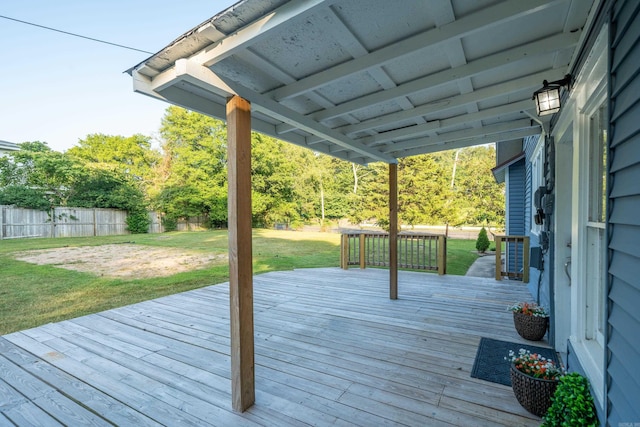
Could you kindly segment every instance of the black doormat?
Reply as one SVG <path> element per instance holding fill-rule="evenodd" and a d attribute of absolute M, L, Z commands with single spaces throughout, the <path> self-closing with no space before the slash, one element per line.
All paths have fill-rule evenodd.
<path fill-rule="evenodd" d="M 512 349 L 516 355 L 521 348 L 528 350 L 532 353 L 537 353 L 559 365 L 558 357 L 553 349 L 517 343 L 496 340 L 488 338 L 481 338 L 471 374 L 472 377 L 509 386 L 511 386 L 510 373 L 510 362 L 504 359 Z"/>

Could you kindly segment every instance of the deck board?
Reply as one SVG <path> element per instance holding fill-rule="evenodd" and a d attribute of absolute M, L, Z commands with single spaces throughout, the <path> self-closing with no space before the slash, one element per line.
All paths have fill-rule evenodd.
<path fill-rule="evenodd" d="M 399 300 L 388 299 L 388 270 L 309 269 L 263 274 L 254 278 L 256 404 L 242 415 L 231 411 L 228 284 L 217 285 L 10 334 L 0 338 L 0 424 L 33 425 L 85 424 L 90 425 L 142 425 L 283 426 L 328 425 L 486 426 L 539 425 L 539 420 L 520 407 L 510 388 L 469 377 L 480 337 L 522 342 L 515 331 L 507 305 L 530 298 L 525 286 L 518 282 L 467 277 L 399 272 Z"/>

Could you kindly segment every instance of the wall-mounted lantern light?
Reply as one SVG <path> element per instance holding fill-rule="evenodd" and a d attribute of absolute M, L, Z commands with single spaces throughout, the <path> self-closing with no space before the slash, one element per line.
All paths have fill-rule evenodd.
<path fill-rule="evenodd" d="M 561 107 L 560 89 L 566 86 L 569 90 L 572 80 L 571 74 L 567 74 L 563 79 L 551 82 L 544 80 L 542 88 L 534 92 L 532 99 L 535 101 L 536 107 L 536 112 L 538 116 L 542 116 L 555 113 L 559 111 Z"/>

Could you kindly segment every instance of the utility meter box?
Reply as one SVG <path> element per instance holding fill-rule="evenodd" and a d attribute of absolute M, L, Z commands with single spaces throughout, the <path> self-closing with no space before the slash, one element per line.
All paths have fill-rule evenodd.
<path fill-rule="evenodd" d="M 538 246 L 535 246 L 530 248 L 530 267 L 531 267 L 535 268 L 542 272 L 543 268 L 543 257 L 542 248 Z"/>

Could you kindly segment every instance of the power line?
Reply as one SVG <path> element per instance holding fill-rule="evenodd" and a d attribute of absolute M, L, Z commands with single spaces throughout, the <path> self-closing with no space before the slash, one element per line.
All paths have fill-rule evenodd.
<path fill-rule="evenodd" d="M 126 49 L 140 52 L 148 54 L 153 54 L 153 52 L 143 50 L 115 43 L 78 34 L 57 29 L 37 24 L 30 22 L 17 19 L 1 15 L 0 14 L 0 18 L 2 18 L 24 24 L 68 35 L 89 40 L 92 41 Z"/>

